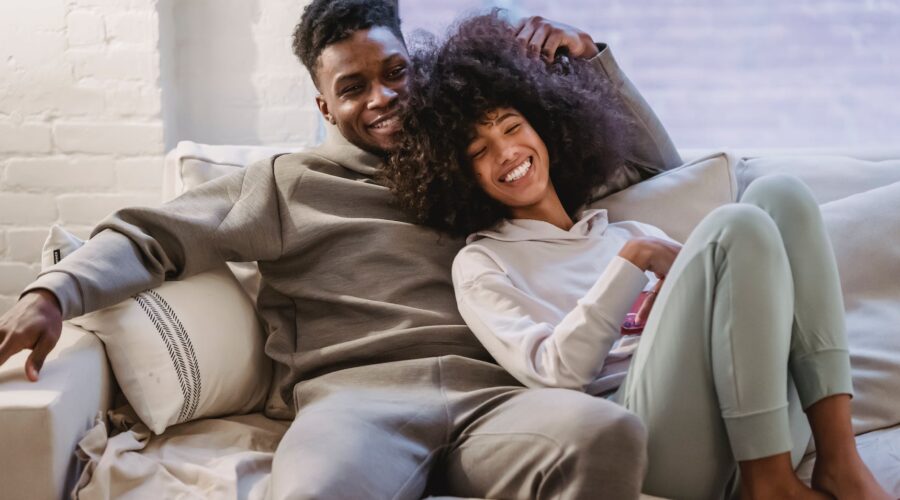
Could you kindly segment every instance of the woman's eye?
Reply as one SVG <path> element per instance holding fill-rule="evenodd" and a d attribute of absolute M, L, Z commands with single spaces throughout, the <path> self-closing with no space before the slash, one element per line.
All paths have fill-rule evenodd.
<path fill-rule="evenodd" d="M 510 134 L 515 132 L 519 130 L 521 126 L 521 124 L 516 124 L 507 129 L 506 134 Z"/>
<path fill-rule="evenodd" d="M 485 148 L 481 148 L 470 155 L 471 159 L 476 159 L 484 155 L 486 149 Z"/>

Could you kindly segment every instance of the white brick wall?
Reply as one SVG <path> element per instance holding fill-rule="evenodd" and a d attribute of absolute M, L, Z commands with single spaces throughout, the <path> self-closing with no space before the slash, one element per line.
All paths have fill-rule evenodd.
<path fill-rule="evenodd" d="M 179 137 L 209 143 L 252 144 L 285 144 L 308 143 L 316 139 L 319 117 L 314 101 L 315 90 L 306 71 L 291 52 L 291 35 L 306 2 L 289 0 L 203 0 L 175 1 L 171 6 L 173 46 L 174 84 L 178 109 L 175 115 Z"/>
<path fill-rule="evenodd" d="M 317 135 L 319 119 L 313 100 L 316 90 L 290 49 L 290 35 L 306 1 L 285 0 L 0 0 L 0 313 L 10 307 L 19 291 L 37 272 L 41 235 L 52 223 L 61 223 L 83 236 L 106 213 L 128 204 L 153 204 L 159 199 L 162 155 L 179 140 L 239 144 L 310 143 Z M 900 132 L 900 0 L 761 0 L 752 2 L 617 0 L 400 0 L 406 32 L 419 28 L 440 29 L 465 10 L 498 4 L 572 23 L 611 43 L 621 63 L 657 111 L 680 147 L 751 146 L 829 146 L 858 147 L 894 145 Z"/>
<path fill-rule="evenodd" d="M 164 147 L 159 65 L 157 0 L 30 0 L 0 2 L 0 312 L 5 311 L 39 271 L 40 249 L 51 224 L 60 223 L 83 237 L 95 223 L 113 210 L 130 204 L 158 204 Z"/>

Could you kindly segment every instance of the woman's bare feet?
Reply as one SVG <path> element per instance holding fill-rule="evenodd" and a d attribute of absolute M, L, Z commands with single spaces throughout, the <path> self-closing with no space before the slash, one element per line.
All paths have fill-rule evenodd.
<path fill-rule="evenodd" d="M 821 460 L 817 459 L 812 476 L 811 485 L 817 490 L 828 493 L 839 500 L 849 499 L 872 500 L 893 500 L 891 496 L 883 489 L 860 458 L 854 453 L 852 457 L 846 457 L 840 460 Z"/>
<path fill-rule="evenodd" d="M 892 498 L 878 483 L 858 454 L 851 424 L 850 395 L 840 394 L 824 398 L 812 405 L 806 410 L 816 444 L 816 461 L 811 482 L 814 489 L 831 494 L 839 500 L 888 500 Z"/>
<path fill-rule="evenodd" d="M 791 485 L 787 487 L 782 487 L 785 485 L 766 485 L 754 491 L 749 491 L 747 487 L 742 486 L 740 500 L 769 500 L 773 499 L 810 500 L 833 500 L 832 496 L 810 488 L 798 481 L 799 485 Z"/>
<path fill-rule="evenodd" d="M 739 462 L 741 474 L 741 500 L 795 499 L 800 500 L 827 500 L 832 498 L 826 494 L 807 487 L 796 475 L 793 469 L 789 453 L 782 453 L 777 455 L 758 459 Z"/>

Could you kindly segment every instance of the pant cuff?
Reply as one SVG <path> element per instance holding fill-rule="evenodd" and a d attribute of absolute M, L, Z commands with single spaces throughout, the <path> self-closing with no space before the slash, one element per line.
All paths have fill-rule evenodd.
<path fill-rule="evenodd" d="M 771 456 L 789 451 L 793 449 L 789 423 L 788 404 L 772 410 L 747 415 L 723 417 L 733 454 L 737 461 L 751 460 Z"/>
<path fill-rule="evenodd" d="M 804 410 L 813 404 L 826 397 L 841 394 L 853 395 L 850 360 L 848 351 L 843 349 L 830 349 L 807 354 L 791 361 L 791 372 L 798 394 L 801 403 Z"/>

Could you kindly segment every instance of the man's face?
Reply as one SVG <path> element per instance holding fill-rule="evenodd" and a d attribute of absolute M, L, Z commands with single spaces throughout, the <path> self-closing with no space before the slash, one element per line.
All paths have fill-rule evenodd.
<path fill-rule="evenodd" d="M 320 54 L 317 71 L 318 86 L 321 93 L 316 99 L 319 108 L 325 118 L 336 125 L 346 139 L 362 149 L 379 154 L 384 154 L 395 147 L 401 129 L 398 117 L 401 101 L 407 95 L 407 73 L 410 62 L 406 47 L 387 27 L 374 27 L 357 31 L 348 38 L 328 46 Z"/>

